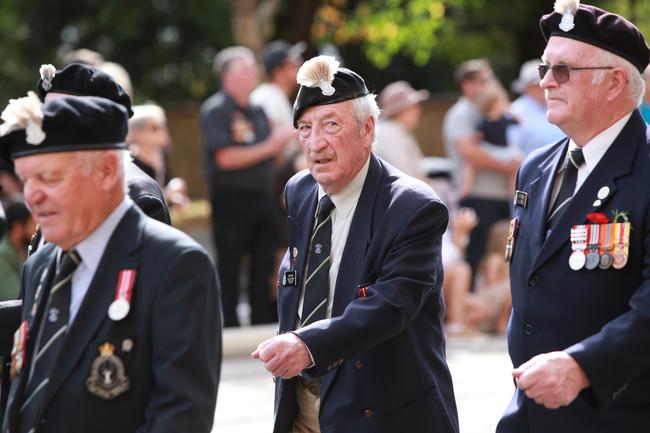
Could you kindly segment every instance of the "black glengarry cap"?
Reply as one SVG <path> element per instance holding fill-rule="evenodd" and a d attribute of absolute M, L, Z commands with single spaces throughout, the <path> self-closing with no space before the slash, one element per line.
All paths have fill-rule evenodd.
<path fill-rule="evenodd" d="M 369 92 L 362 77 L 353 71 L 346 68 L 340 68 L 339 63 L 334 57 L 321 55 L 306 61 L 299 70 L 297 76 L 297 82 L 301 85 L 293 107 L 293 123 L 296 128 L 297 123 L 304 110 L 312 106 L 333 104 L 366 96 Z"/>

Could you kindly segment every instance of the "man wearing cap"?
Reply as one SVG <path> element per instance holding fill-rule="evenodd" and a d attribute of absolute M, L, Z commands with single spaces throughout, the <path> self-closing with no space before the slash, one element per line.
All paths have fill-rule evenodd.
<path fill-rule="evenodd" d="M 377 126 L 377 138 L 374 150 L 375 154 L 407 174 L 426 182 L 427 178 L 420 164 L 424 157 L 420 148 L 412 133 L 419 123 L 422 111 L 421 102 L 429 98 L 429 92 L 424 89 L 417 91 L 406 81 L 397 81 L 386 86 L 379 95 L 379 105 L 382 111 L 381 115 L 382 119 Z"/>
<path fill-rule="evenodd" d="M 510 105 L 509 111 L 518 121 L 517 127 L 511 129 L 512 134 L 508 137 L 511 144 L 515 146 L 525 155 L 545 145 L 553 143 L 561 139 L 564 135 L 560 129 L 546 119 L 546 103 L 543 89 L 539 86 L 540 81 L 538 69 L 539 60 L 535 59 L 526 62 L 521 66 L 518 79 L 513 82 L 512 89 L 521 96 Z"/>
<path fill-rule="evenodd" d="M 222 83 L 222 90 L 213 95 L 204 102 L 201 112 L 205 164 L 209 182 L 214 240 L 217 253 L 220 279 L 223 291 L 224 326 L 239 326 L 237 311 L 242 261 L 244 255 L 249 254 L 248 289 L 252 325 L 275 322 L 272 286 L 275 251 L 277 247 L 279 218 L 276 209 L 274 189 L 274 159 L 283 152 L 288 140 L 296 134 L 288 125 L 271 128 L 262 108 L 250 104 L 249 97 L 258 80 L 258 73 L 254 55 L 248 48 L 238 46 L 224 49 L 216 55 L 213 66 Z"/>
<path fill-rule="evenodd" d="M 206 252 L 186 235 L 144 215 L 125 194 L 124 169 L 128 160 L 124 140 L 127 130 L 127 109 L 105 98 L 65 96 L 46 102 L 42 107 L 35 94 L 11 102 L 2 115 L 6 122 L 0 126 L 0 157 L 14 160 L 16 172 L 23 183 L 26 203 L 40 225 L 47 244 L 25 262 L 22 284 L 24 304 L 20 326 L 15 335 L 11 367 L 13 378 L 2 433 L 55 432 L 211 432 L 221 360 L 219 290 L 213 263 Z"/>
<path fill-rule="evenodd" d="M 637 108 L 645 91 L 641 73 L 649 63 L 650 51 L 640 31 L 624 18 L 592 6 L 564 0 L 555 3 L 555 11 L 540 18 L 541 30 L 547 42 L 539 69 L 547 100 L 549 121 L 559 126 L 568 137 L 536 151 L 525 160 L 518 174 L 515 214 L 506 253 L 511 258 L 510 271 L 513 308 L 507 340 L 517 389 L 497 429 L 499 433 L 519 432 L 650 432 L 650 243 L 650 196 L 645 189 L 650 181 L 650 136 Z"/>
<path fill-rule="evenodd" d="M 88 96 L 96 96 L 106 98 L 125 107 L 130 118 L 132 116 L 131 99 L 124 89 L 108 74 L 89 65 L 73 63 L 58 71 L 51 65 L 42 65 L 40 70 L 41 76 L 37 86 L 37 93 L 42 101 L 48 100 L 65 95 Z M 170 212 L 164 197 L 164 193 L 158 184 L 131 161 L 127 166 L 126 176 L 129 196 L 147 215 L 167 224 L 171 224 Z"/>
<path fill-rule="evenodd" d="M 443 328 L 442 269 L 440 254 L 441 237 L 447 225 L 448 211 L 427 185 L 396 170 L 371 153 L 379 110 L 361 77 L 352 71 L 341 67 L 333 57 L 319 56 L 305 63 L 297 75 L 301 86 L 294 107 L 294 121 L 309 167 L 292 178 L 285 188 L 289 230 L 289 247 L 280 271 L 278 285 L 279 335 L 261 343 L 251 356 L 264 362 L 267 369 L 276 379 L 275 433 L 330 432 L 458 432 L 457 414 L 451 378 L 446 362 Z"/>

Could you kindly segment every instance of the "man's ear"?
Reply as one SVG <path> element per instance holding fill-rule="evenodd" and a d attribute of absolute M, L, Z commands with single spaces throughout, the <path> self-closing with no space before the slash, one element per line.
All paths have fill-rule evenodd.
<path fill-rule="evenodd" d="M 627 72 L 624 69 L 616 67 L 614 70 L 609 81 L 608 90 L 608 94 L 607 101 L 613 101 L 619 98 L 620 95 L 626 90 L 629 79 Z"/>
<path fill-rule="evenodd" d="M 121 183 L 120 166 L 122 163 L 121 157 L 117 152 L 111 151 L 105 151 L 99 160 L 96 169 L 101 178 L 102 186 L 107 190 L 112 189 L 116 183 Z"/>

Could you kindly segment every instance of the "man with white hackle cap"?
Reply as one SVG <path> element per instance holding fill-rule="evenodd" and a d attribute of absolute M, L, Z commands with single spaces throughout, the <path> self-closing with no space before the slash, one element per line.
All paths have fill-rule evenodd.
<path fill-rule="evenodd" d="M 333 57 L 319 56 L 306 62 L 299 70 L 297 80 L 301 86 L 294 107 L 294 122 L 309 169 L 295 175 L 284 188 L 288 215 L 289 245 L 278 278 L 279 335 L 261 343 L 251 356 L 265 362 L 265 367 L 276 379 L 276 399 L 274 429 L 275 433 L 350 432 L 458 432 L 457 414 L 451 378 L 446 362 L 443 323 L 441 238 L 448 221 L 447 209 L 425 183 L 405 175 L 371 154 L 379 110 L 362 77 L 340 65 Z"/>
<path fill-rule="evenodd" d="M 22 282 L 23 306 L 20 326 L 15 334 L 11 360 L 12 381 L 2 433 L 55 432 L 210 432 L 213 421 L 221 358 L 219 289 L 214 266 L 207 252 L 184 233 L 146 216 L 126 195 L 125 169 L 129 159 L 124 141 L 127 130 L 127 108 L 101 97 L 62 96 L 42 104 L 31 91 L 28 97 L 12 100 L 1 116 L 5 122 L 0 127 L 0 160 L 13 160 L 16 172 L 24 186 L 25 202 L 41 228 L 42 236 L 48 242 L 25 262 Z"/>
<path fill-rule="evenodd" d="M 497 428 L 497 433 L 545 432 L 638 433 L 650 431 L 650 205 L 647 186 L 650 181 L 650 135 L 637 108 L 645 91 L 641 73 L 650 61 L 650 50 L 641 32 L 625 18 L 575 0 L 557 0 L 554 12 L 541 17 L 540 26 L 547 43 L 538 69 L 547 102 L 547 118 L 568 137 L 531 153 L 519 170 L 514 201 L 515 213 L 505 252 L 510 265 L 513 308 L 507 341 L 517 390 Z"/>

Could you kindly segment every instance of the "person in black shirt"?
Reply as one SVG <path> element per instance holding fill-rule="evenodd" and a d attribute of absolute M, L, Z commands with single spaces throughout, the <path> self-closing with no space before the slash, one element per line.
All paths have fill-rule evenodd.
<path fill-rule="evenodd" d="M 249 104 L 249 95 L 258 83 L 258 71 L 253 53 L 245 47 L 231 47 L 223 50 L 215 56 L 214 71 L 221 78 L 222 89 L 204 102 L 201 113 L 205 163 L 209 182 L 214 239 L 222 288 L 225 326 L 239 326 L 236 310 L 238 302 L 240 271 L 243 256 L 248 253 L 250 261 L 248 273 L 248 296 L 251 308 L 251 324 L 275 322 L 275 313 L 272 300 L 273 288 L 274 252 L 278 242 L 278 230 L 279 220 L 273 192 L 274 176 L 273 160 L 283 149 L 296 132 L 290 127 L 279 127 L 272 130 L 262 108 Z"/>

